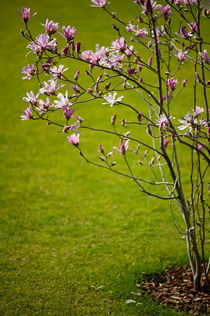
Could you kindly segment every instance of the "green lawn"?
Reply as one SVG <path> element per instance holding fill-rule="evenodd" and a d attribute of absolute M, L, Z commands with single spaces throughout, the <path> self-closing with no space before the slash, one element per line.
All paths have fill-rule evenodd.
<path fill-rule="evenodd" d="M 185 241 L 175 230 L 167 204 L 139 194 L 137 188 L 133 183 L 102 170 L 92 167 L 79 158 L 75 148 L 68 143 L 62 133 L 57 133 L 55 128 L 46 126 L 40 122 L 21 122 L 20 117 L 26 105 L 22 98 L 27 91 L 34 90 L 35 81 L 23 82 L 20 74 L 22 67 L 31 62 L 32 55 L 25 58 L 26 41 L 18 34 L 23 26 L 16 10 L 22 6 L 31 7 L 33 12 L 39 10 L 38 15 L 31 21 L 33 32 L 41 32 L 40 23 L 44 23 L 46 17 L 64 25 L 71 25 L 79 29 L 79 37 L 84 47 L 93 47 L 97 43 L 108 45 L 115 35 L 108 17 L 102 18 L 104 13 L 90 6 L 90 0 L 67 1 L 31 0 L 1 0 L 1 26 L 0 30 L 1 44 L 1 67 L 0 84 L 2 91 L 0 98 L 0 207 L 0 315 L 73 315 L 168 315 L 185 315 L 169 309 L 161 307 L 146 297 L 136 297 L 129 293 L 137 291 L 136 286 L 144 274 L 160 273 L 168 266 L 181 264 L 187 261 Z M 97 144 L 102 140 L 111 149 L 112 143 L 106 138 L 96 134 L 87 136 L 83 146 L 89 148 L 92 159 L 97 156 Z M 106 108 L 96 112 L 96 107 L 91 105 L 82 109 L 82 116 L 91 115 L 90 121 L 95 122 L 95 126 L 99 126 L 104 117 Z M 118 8 L 123 16 L 132 15 L 136 8 L 132 1 L 111 0 L 115 12 Z M 179 98 L 179 109 L 186 113 L 186 101 Z M 127 299 L 135 299 L 139 304 L 126 304 Z M 108 120 L 113 113 L 112 109 L 107 109 Z M 75 72 L 75 66 L 70 64 L 68 68 Z M 176 215 L 179 223 L 180 218 Z"/>

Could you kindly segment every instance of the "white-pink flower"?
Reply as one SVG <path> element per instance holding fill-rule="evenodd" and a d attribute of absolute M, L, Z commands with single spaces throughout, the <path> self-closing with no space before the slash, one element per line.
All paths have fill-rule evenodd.
<path fill-rule="evenodd" d="M 35 74 L 35 68 L 33 64 L 32 65 L 28 64 L 25 68 L 24 66 L 21 73 L 27 75 L 21 78 L 24 79 L 22 80 L 26 79 L 30 80 Z"/>
<path fill-rule="evenodd" d="M 64 26 L 62 27 L 63 33 L 64 34 L 60 33 L 60 35 L 61 35 L 69 41 L 73 40 L 74 38 L 77 34 L 76 31 L 78 30 L 74 27 L 69 26 L 67 27 Z"/>
<path fill-rule="evenodd" d="M 117 41 L 112 41 L 112 46 L 110 47 L 117 51 L 124 52 L 127 47 L 127 45 L 125 41 L 125 38 L 124 37 L 120 37 L 122 38 L 115 40 Z"/>
<path fill-rule="evenodd" d="M 106 94 L 103 98 L 108 102 L 104 102 L 101 104 L 109 104 L 111 107 L 122 100 L 124 96 L 121 96 L 116 99 L 117 92 L 114 92 L 112 96 L 112 94 L 110 91 L 107 96 Z"/>
<path fill-rule="evenodd" d="M 123 139 L 120 139 L 120 148 L 114 147 L 112 148 L 114 149 L 121 153 L 122 155 L 126 155 L 125 154 L 128 149 L 129 143 L 129 139 L 124 143 Z"/>
<path fill-rule="evenodd" d="M 27 47 L 28 48 L 34 53 L 40 53 L 48 49 L 51 50 L 56 50 L 57 48 L 57 43 L 56 39 L 49 40 L 51 39 L 47 33 L 44 34 L 39 34 L 38 37 L 36 37 L 35 41 L 30 43 L 29 44 Z"/>
<path fill-rule="evenodd" d="M 58 23 L 55 23 L 51 20 L 50 22 L 47 18 L 46 20 L 46 23 L 45 24 L 41 24 L 45 27 L 45 29 L 49 36 L 50 35 L 55 34 L 57 30 L 59 27 Z"/>
<path fill-rule="evenodd" d="M 78 135 L 74 134 L 70 135 L 72 136 L 67 137 L 68 141 L 73 145 L 77 147 L 79 146 L 79 140 L 80 134 L 76 134 Z"/>
<path fill-rule="evenodd" d="M 105 4 L 108 4 L 107 0 L 91 0 L 91 2 L 95 5 L 90 5 L 93 7 L 103 8 L 107 5 Z"/>
<path fill-rule="evenodd" d="M 45 101 L 41 99 L 38 100 L 39 106 L 35 108 L 38 110 L 38 112 L 39 110 L 41 114 L 45 112 L 51 107 L 55 104 L 51 103 L 49 97 L 47 97 L 46 100 L 47 101 Z"/>
<path fill-rule="evenodd" d="M 33 116 L 31 108 L 32 110 L 32 106 L 31 105 L 27 108 L 25 108 L 27 109 L 23 111 L 24 115 L 21 116 L 21 120 L 24 120 L 33 119 Z"/>
<path fill-rule="evenodd" d="M 67 89 L 65 95 L 65 96 L 61 93 L 59 93 L 57 97 L 58 99 L 59 100 L 55 100 L 54 103 L 56 104 L 55 107 L 56 108 L 61 108 L 67 106 L 68 106 L 68 107 L 72 105 L 73 104 L 69 102 L 68 93 Z"/>
<path fill-rule="evenodd" d="M 171 77 L 171 78 L 167 80 L 167 84 L 168 86 L 172 91 L 175 90 L 175 86 L 176 86 L 178 82 L 179 81 L 172 78 L 174 77 Z"/>
<path fill-rule="evenodd" d="M 38 97 L 40 93 L 38 92 L 36 96 L 35 96 L 33 91 L 31 91 L 25 95 L 27 95 L 27 97 L 23 97 L 23 100 L 26 102 L 28 102 L 33 105 L 36 105 L 38 100 Z"/>
<path fill-rule="evenodd" d="M 64 84 L 60 84 L 57 86 L 56 87 L 57 83 L 58 80 L 54 80 L 52 77 L 48 82 L 50 82 L 50 84 L 48 84 L 45 80 L 44 83 L 44 87 L 39 90 L 40 93 L 43 94 L 45 93 L 50 94 L 55 94 L 55 92 L 59 89 L 64 86 Z"/>
<path fill-rule="evenodd" d="M 59 65 L 59 67 L 55 66 L 51 67 L 50 70 L 52 74 L 52 77 L 56 79 L 58 79 L 62 78 L 62 74 L 66 71 L 69 69 L 67 68 L 63 69 L 64 67 L 64 65 Z"/>

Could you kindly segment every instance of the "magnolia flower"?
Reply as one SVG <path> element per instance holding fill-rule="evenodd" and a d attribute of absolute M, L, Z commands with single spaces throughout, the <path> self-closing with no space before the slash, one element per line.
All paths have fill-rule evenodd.
<path fill-rule="evenodd" d="M 90 5 L 93 7 L 104 8 L 106 5 L 107 3 L 108 5 L 107 0 L 91 0 L 91 2 L 95 5 Z"/>
<path fill-rule="evenodd" d="M 52 77 L 56 79 L 62 78 L 62 73 L 68 70 L 68 68 L 63 69 L 64 67 L 64 65 L 59 65 L 58 69 L 57 66 L 52 66 L 54 67 L 50 68 L 50 70 L 52 73 Z"/>
<path fill-rule="evenodd" d="M 26 79 L 30 80 L 34 75 L 35 73 L 35 68 L 33 64 L 32 65 L 28 64 L 27 67 L 23 67 L 22 72 L 20 72 L 24 74 L 27 76 L 22 77 L 23 80 Z"/>
<path fill-rule="evenodd" d="M 59 32 L 61 36 L 62 36 L 68 40 L 66 41 L 70 41 L 73 40 L 76 35 L 77 35 L 76 31 L 77 31 L 75 27 L 72 27 L 72 29 L 69 25 L 68 27 L 63 26 L 62 29 L 64 34 L 63 34 Z"/>
<path fill-rule="evenodd" d="M 46 23 L 41 25 L 45 26 L 45 29 L 49 36 L 50 35 L 55 34 L 57 30 L 59 27 L 58 23 L 55 23 L 51 20 L 50 22 L 47 18 L 46 21 Z"/>
<path fill-rule="evenodd" d="M 204 54 L 203 54 L 200 52 L 199 54 L 202 59 L 205 63 L 209 63 L 210 61 L 210 57 L 208 55 L 208 50 L 204 50 Z"/>
<path fill-rule="evenodd" d="M 180 61 L 180 62 L 184 60 L 186 56 L 186 53 L 185 53 L 181 51 L 177 51 L 179 52 L 175 53 L 176 58 L 177 56 L 178 61 Z"/>
<path fill-rule="evenodd" d="M 49 96 L 48 98 L 47 96 L 46 101 L 41 100 L 43 99 L 38 100 L 39 106 L 35 108 L 39 111 L 40 111 L 41 114 L 48 110 L 50 106 L 51 108 L 54 104 L 50 102 Z"/>
<path fill-rule="evenodd" d="M 33 116 L 31 108 L 32 110 L 32 106 L 30 105 L 27 109 L 23 111 L 24 115 L 21 116 L 21 120 L 24 120 L 33 119 Z"/>
<path fill-rule="evenodd" d="M 105 95 L 103 98 L 108 102 L 104 102 L 101 104 L 108 104 L 112 107 L 114 105 L 118 102 L 120 102 L 123 98 L 125 96 L 120 96 L 120 97 L 116 99 L 117 92 L 115 92 L 114 91 L 113 96 L 111 92 L 107 95 L 109 96 Z"/>
<path fill-rule="evenodd" d="M 120 139 L 120 148 L 114 147 L 112 147 L 123 155 L 125 155 L 126 152 L 128 148 L 129 144 L 129 138 L 124 144 L 123 139 Z"/>
<path fill-rule="evenodd" d="M 174 80 L 172 76 L 171 78 L 167 80 L 167 84 L 171 90 L 175 90 L 175 86 L 177 85 L 178 81 L 179 80 Z"/>
<path fill-rule="evenodd" d="M 127 49 L 127 43 L 126 45 L 125 39 L 124 37 L 120 37 L 122 38 L 115 40 L 117 41 L 112 41 L 112 46 L 110 47 L 114 49 L 114 50 L 122 52 L 125 51 L 126 47 Z"/>
<path fill-rule="evenodd" d="M 67 89 L 65 95 L 65 96 L 61 93 L 59 93 L 57 97 L 58 99 L 59 100 L 55 100 L 54 103 L 56 104 L 55 107 L 56 108 L 60 108 L 68 106 L 70 106 L 73 104 L 69 102 L 68 93 Z"/>
<path fill-rule="evenodd" d="M 75 112 L 75 109 L 71 109 L 67 106 L 63 106 L 65 107 L 62 107 L 64 117 L 65 117 L 67 121 L 72 117 L 74 112 Z"/>
<path fill-rule="evenodd" d="M 194 107 L 196 108 L 191 110 L 195 113 L 193 113 L 193 117 L 197 117 L 198 116 L 205 111 L 204 110 L 204 109 L 198 106 L 196 106 Z"/>
<path fill-rule="evenodd" d="M 159 3 L 158 6 L 155 1 L 151 0 L 146 0 L 146 1 L 145 5 L 142 5 L 142 13 L 145 13 L 146 15 L 150 13 L 152 9 L 153 12 L 154 11 L 159 9 L 160 7 Z"/>
<path fill-rule="evenodd" d="M 46 86 L 42 88 L 38 91 L 42 94 L 46 93 L 49 94 L 55 94 L 55 92 L 59 89 L 65 85 L 63 84 L 59 84 L 56 88 L 57 82 L 59 80 L 55 80 L 52 78 L 49 80 L 47 81 L 51 83 L 49 85 L 45 80 L 44 82 L 44 86 Z"/>
<path fill-rule="evenodd" d="M 200 145 L 202 144 L 197 143 L 197 148 L 200 152 L 201 151 L 204 149 L 204 146 Z"/>
<path fill-rule="evenodd" d="M 57 43 L 56 39 L 53 39 L 49 42 L 50 37 L 49 36 L 46 32 L 45 34 L 39 34 L 38 37 L 36 37 L 35 41 L 28 44 L 27 48 L 30 48 L 33 53 L 40 53 L 48 49 L 52 50 L 56 50 L 57 48 Z"/>
<path fill-rule="evenodd" d="M 185 26 L 184 26 L 180 28 L 180 32 L 182 37 L 186 39 L 189 38 L 189 35 L 185 29 Z"/>
<path fill-rule="evenodd" d="M 169 141 L 169 139 L 167 139 L 165 140 L 163 146 L 164 144 L 164 148 L 167 148 Z"/>
<path fill-rule="evenodd" d="M 30 10 L 32 9 L 28 8 L 22 8 L 22 14 L 20 10 L 18 10 L 18 12 L 23 21 L 26 23 L 30 20 L 29 19 L 37 14 L 37 12 L 35 13 L 31 16 L 30 15 Z"/>
<path fill-rule="evenodd" d="M 78 135 L 74 134 L 70 135 L 72 136 L 67 137 L 68 141 L 73 145 L 77 147 L 79 146 L 79 140 L 80 134 L 76 134 Z"/>
<path fill-rule="evenodd" d="M 36 96 L 35 96 L 33 91 L 31 91 L 25 95 L 27 95 L 27 97 L 23 97 L 23 100 L 26 102 L 28 102 L 33 105 L 36 105 L 38 100 L 37 100 L 39 95 L 39 91 Z"/>
<path fill-rule="evenodd" d="M 159 123 L 159 127 L 161 130 L 166 127 L 169 123 L 169 121 L 165 114 L 161 114 L 158 119 L 159 120 L 155 120 Z"/>
<path fill-rule="evenodd" d="M 197 30 L 197 24 L 193 22 L 189 23 L 188 22 L 188 26 L 191 34 L 194 34 Z"/>
<path fill-rule="evenodd" d="M 169 20 L 168 19 L 171 14 L 170 7 L 169 5 L 164 6 L 163 4 L 161 7 L 160 5 L 160 8 L 162 12 L 163 16 L 165 20 Z"/>

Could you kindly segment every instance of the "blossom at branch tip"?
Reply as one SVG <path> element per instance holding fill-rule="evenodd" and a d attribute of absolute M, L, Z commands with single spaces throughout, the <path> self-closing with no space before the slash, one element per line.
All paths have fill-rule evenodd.
<path fill-rule="evenodd" d="M 71 109 L 67 106 L 63 106 L 62 108 L 64 117 L 65 117 L 68 122 L 69 120 L 73 115 L 73 114 L 75 111 L 75 109 Z"/>
<path fill-rule="evenodd" d="M 200 145 L 202 144 L 197 143 L 197 148 L 200 152 L 201 151 L 204 149 L 204 146 Z"/>
<path fill-rule="evenodd" d="M 22 80 L 26 79 L 30 80 L 35 74 L 35 68 L 33 64 L 31 65 L 29 64 L 25 67 L 23 67 L 21 73 L 27 75 L 21 78 L 24 79 Z"/>
<path fill-rule="evenodd" d="M 62 74 L 66 71 L 69 69 L 67 68 L 63 69 L 64 67 L 64 65 L 59 65 L 58 69 L 57 66 L 54 66 L 50 68 L 51 74 L 52 72 L 52 76 L 54 79 L 58 79 L 62 78 Z"/>
<path fill-rule="evenodd" d="M 73 145 L 77 147 L 79 146 L 79 140 L 80 134 L 76 134 L 78 135 L 74 134 L 70 135 L 72 136 L 67 137 L 67 140 Z"/>
<path fill-rule="evenodd" d="M 30 16 L 30 10 L 32 9 L 28 8 L 24 8 L 23 6 L 22 10 L 22 14 L 20 10 L 18 10 L 18 12 L 22 20 L 26 23 L 34 16 L 38 13 L 36 12 Z"/>
<path fill-rule="evenodd" d="M 198 116 L 205 111 L 204 110 L 204 109 L 198 106 L 195 106 L 195 109 L 192 109 L 193 113 L 193 117 L 197 117 Z"/>
<path fill-rule="evenodd" d="M 23 97 L 23 100 L 26 102 L 28 102 L 32 105 L 37 105 L 38 97 L 40 93 L 38 92 L 36 96 L 35 96 L 33 91 L 31 91 L 25 95 L 27 95 L 27 97 Z"/>
<path fill-rule="evenodd" d="M 103 45 L 100 49 L 100 47 L 97 43 L 96 47 L 96 51 L 94 52 L 91 50 L 83 51 L 81 54 L 81 58 L 86 61 L 92 64 L 92 66 L 99 64 L 103 64 L 104 57 L 108 51 L 108 48 L 105 48 Z"/>
<path fill-rule="evenodd" d="M 163 144 L 165 149 L 166 148 L 167 148 L 169 141 L 169 139 L 166 139 Z"/>
<path fill-rule="evenodd" d="M 53 95 L 57 90 L 64 86 L 64 84 L 60 84 L 57 86 L 56 87 L 57 83 L 58 80 L 56 80 L 52 78 L 51 79 L 47 81 L 51 83 L 49 85 L 45 80 L 44 83 L 44 87 L 39 90 L 40 94 L 44 94 L 45 93 Z"/>
<path fill-rule="evenodd" d="M 171 78 L 167 80 L 167 84 L 168 86 L 172 91 L 175 90 L 175 86 L 176 86 L 178 82 L 179 81 L 172 78 L 174 77 L 171 77 Z"/>
<path fill-rule="evenodd" d="M 60 35 L 67 39 L 67 41 L 69 41 L 73 40 L 78 33 L 76 33 L 77 29 L 74 27 L 69 26 L 67 27 L 63 26 L 62 29 L 63 30 L 63 34 L 59 32 Z"/>
<path fill-rule="evenodd" d="M 39 34 L 36 38 L 34 42 L 30 42 L 27 48 L 32 49 L 30 50 L 34 53 L 41 53 L 48 49 L 49 50 L 56 50 L 57 48 L 57 43 L 56 39 L 49 40 L 51 39 L 47 33 L 44 34 Z"/>
<path fill-rule="evenodd" d="M 120 139 L 120 148 L 114 147 L 112 148 L 114 149 L 121 153 L 122 155 L 126 155 L 125 154 L 128 149 L 129 143 L 129 139 L 124 143 L 123 139 Z"/>
<path fill-rule="evenodd" d="M 136 29 L 135 30 L 135 26 L 131 24 L 127 25 L 129 26 L 126 26 L 127 31 L 132 33 L 136 36 L 142 38 L 146 38 L 147 34 L 148 36 L 148 30 L 147 32 L 146 28 L 144 28 L 140 29 L 138 24 Z"/>
<path fill-rule="evenodd" d="M 163 17 L 165 20 L 169 20 L 168 19 L 171 14 L 171 9 L 170 11 L 171 7 L 169 5 L 163 6 L 165 5 L 161 5 L 160 8 L 163 15 Z"/>
<path fill-rule="evenodd" d="M 50 102 L 50 100 L 48 96 L 46 99 L 46 101 L 45 101 L 41 99 L 38 100 L 39 106 L 36 107 L 37 110 L 40 111 L 40 115 L 41 114 L 47 111 L 49 108 L 54 106 L 54 104 Z"/>
<path fill-rule="evenodd" d="M 189 35 L 185 29 L 185 26 L 184 26 L 180 28 L 180 31 L 181 35 L 184 39 L 188 39 L 189 37 Z"/>
<path fill-rule="evenodd" d="M 109 104 L 111 107 L 122 100 L 124 97 L 125 96 L 121 96 L 116 99 L 117 92 L 114 92 L 112 96 L 112 93 L 110 93 L 112 92 L 108 93 L 108 95 L 104 95 L 103 99 L 107 101 L 108 102 L 104 102 L 101 104 Z"/>
<path fill-rule="evenodd" d="M 45 24 L 41 24 L 45 27 L 45 29 L 49 36 L 56 33 L 57 29 L 59 28 L 59 24 L 57 23 L 55 23 L 51 20 L 50 22 L 47 18 L 46 20 L 46 23 Z"/>
<path fill-rule="evenodd" d="M 157 120 L 156 120 L 158 123 L 160 130 L 164 129 L 169 123 L 169 121 L 165 114 L 161 114 Z"/>
<path fill-rule="evenodd" d="M 196 4 L 197 2 L 197 0 L 175 0 L 174 3 L 174 4 L 178 5 L 182 3 L 183 4 L 186 6 L 193 4 Z"/>
<path fill-rule="evenodd" d="M 91 7 L 105 8 L 106 5 L 110 3 L 106 1 L 108 0 L 92 0 L 90 1 L 94 4 L 90 6 L 93 6 Z"/>
<path fill-rule="evenodd" d="M 55 100 L 54 103 L 56 104 L 55 107 L 56 108 L 60 108 L 68 106 L 68 107 L 72 105 L 72 103 L 70 103 L 68 96 L 68 91 L 66 90 L 65 96 L 61 93 L 59 93 L 57 97 L 58 99 L 59 100 Z"/>
<path fill-rule="evenodd" d="M 210 57 L 208 55 L 208 50 L 204 50 L 204 51 L 203 55 L 200 51 L 199 54 L 200 56 L 204 62 L 209 64 L 210 60 Z"/>
<path fill-rule="evenodd" d="M 155 4 L 157 3 L 153 0 L 146 0 L 145 4 L 142 5 L 142 13 L 146 14 L 147 15 L 152 11 L 158 10 L 160 7 L 160 5 L 159 4 Z"/>
<path fill-rule="evenodd" d="M 191 34 L 194 34 L 197 30 L 197 24 L 193 22 L 189 23 L 188 22 L 188 26 Z"/>
<path fill-rule="evenodd" d="M 127 47 L 127 43 L 126 45 L 125 38 L 123 37 L 119 37 L 121 38 L 114 41 L 112 41 L 112 44 L 111 48 L 115 50 L 115 51 L 124 52 Z"/>
<path fill-rule="evenodd" d="M 32 108 L 31 104 L 30 106 L 26 108 L 27 109 L 23 111 L 24 115 L 21 116 L 21 120 L 24 120 L 33 119 Z"/>
<path fill-rule="evenodd" d="M 175 54 L 176 58 L 177 56 L 178 61 L 182 62 L 186 57 L 186 53 L 184 53 L 184 52 L 180 50 L 181 51 L 179 51 L 176 53 Z"/>

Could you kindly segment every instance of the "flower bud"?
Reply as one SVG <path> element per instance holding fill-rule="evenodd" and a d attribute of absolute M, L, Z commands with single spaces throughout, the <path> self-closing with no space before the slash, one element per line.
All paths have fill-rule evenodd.
<path fill-rule="evenodd" d="M 141 121 L 142 119 L 142 114 L 139 112 L 137 116 L 138 121 Z"/>
<path fill-rule="evenodd" d="M 169 141 L 169 139 L 167 139 L 165 140 L 163 146 L 164 144 L 164 148 L 167 148 Z"/>
<path fill-rule="evenodd" d="M 79 70 L 75 73 L 74 77 L 75 78 L 73 79 L 77 81 L 80 73 L 80 70 Z"/>
<path fill-rule="evenodd" d="M 103 154 L 104 154 L 104 150 L 101 144 L 99 144 L 99 152 Z"/>
<path fill-rule="evenodd" d="M 117 114 L 114 114 L 111 118 L 111 124 L 114 125 L 116 120 Z"/>
<path fill-rule="evenodd" d="M 80 53 L 81 43 L 82 42 L 78 42 L 76 45 L 76 50 L 78 54 Z"/>

